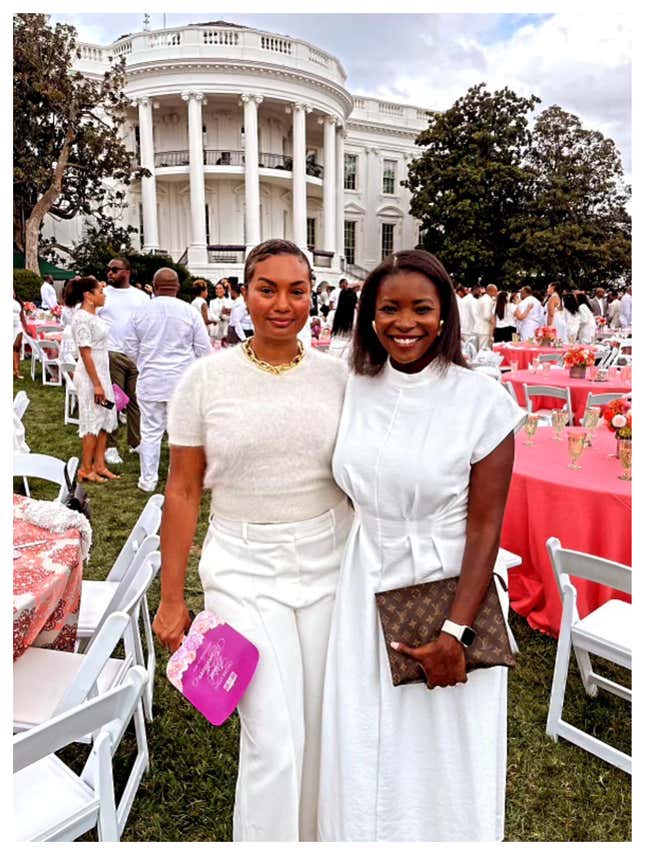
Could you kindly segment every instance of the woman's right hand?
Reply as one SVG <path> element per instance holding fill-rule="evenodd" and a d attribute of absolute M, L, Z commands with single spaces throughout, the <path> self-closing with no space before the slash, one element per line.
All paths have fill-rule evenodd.
<path fill-rule="evenodd" d="M 191 623 L 191 619 L 185 600 L 171 604 L 162 599 L 153 622 L 152 628 L 160 643 L 172 653 L 180 646 L 184 636 Z"/>
<path fill-rule="evenodd" d="M 94 399 L 96 404 L 102 404 L 105 400 L 105 393 L 103 388 L 101 384 L 94 385 Z"/>

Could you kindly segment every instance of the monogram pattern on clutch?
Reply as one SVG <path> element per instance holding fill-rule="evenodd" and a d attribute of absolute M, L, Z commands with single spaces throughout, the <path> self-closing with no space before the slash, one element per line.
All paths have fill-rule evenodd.
<path fill-rule="evenodd" d="M 448 614 L 457 587 L 458 577 L 435 581 L 376 593 L 375 597 L 388 654 L 393 686 L 416 682 L 425 682 L 425 676 L 418 662 L 392 649 L 389 643 L 394 640 L 416 647 L 428 643 L 437 637 Z M 466 671 L 497 666 L 514 667 L 516 663 L 510 645 L 501 606 L 494 581 L 492 579 L 473 626 L 476 634 L 475 641 L 466 649 Z"/>

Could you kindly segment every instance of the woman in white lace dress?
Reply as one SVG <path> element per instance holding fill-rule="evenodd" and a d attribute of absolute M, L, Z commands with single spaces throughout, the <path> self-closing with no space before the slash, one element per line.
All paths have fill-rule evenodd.
<path fill-rule="evenodd" d="M 67 306 L 80 304 L 71 323 L 72 335 L 80 356 L 74 374 L 74 383 L 77 391 L 79 416 L 79 435 L 82 439 L 82 461 L 77 473 L 78 480 L 100 483 L 119 477 L 107 469 L 104 456 L 108 433 L 117 427 L 117 418 L 109 369 L 108 340 L 108 325 L 96 315 L 96 309 L 105 303 L 104 286 L 93 277 L 80 277 L 74 280 L 66 296 Z"/>

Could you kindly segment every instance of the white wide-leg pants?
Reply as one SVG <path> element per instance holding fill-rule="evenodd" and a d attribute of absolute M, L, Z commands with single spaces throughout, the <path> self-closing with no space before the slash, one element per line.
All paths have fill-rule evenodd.
<path fill-rule="evenodd" d="M 354 516 L 346 500 L 320 517 L 291 524 L 257 524 L 211 519 L 198 568 L 204 589 L 206 608 L 222 617 L 257 646 L 260 656 L 256 673 L 238 708 L 241 725 L 240 753 L 233 824 L 233 841 L 316 841 L 323 680 L 332 609 L 343 548 Z"/>
<path fill-rule="evenodd" d="M 140 446 L 139 450 L 140 462 L 140 480 L 143 486 L 152 489 L 157 485 L 161 445 L 163 435 L 166 430 L 168 402 L 164 401 L 147 401 L 142 398 L 137 398 L 140 411 Z"/>

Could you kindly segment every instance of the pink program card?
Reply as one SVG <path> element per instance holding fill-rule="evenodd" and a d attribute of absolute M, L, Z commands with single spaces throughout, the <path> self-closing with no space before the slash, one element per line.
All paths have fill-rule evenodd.
<path fill-rule="evenodd" d="M 211 612 L 202 611 L 195 618 L 180 648 L 170 657 L 167 667 L 167 676 L 171 683 L 214 725 L 220 725 L 225 722 L 237 706 L 253 676 L 259 659 L 258 649 L 238 632 Z"/>

